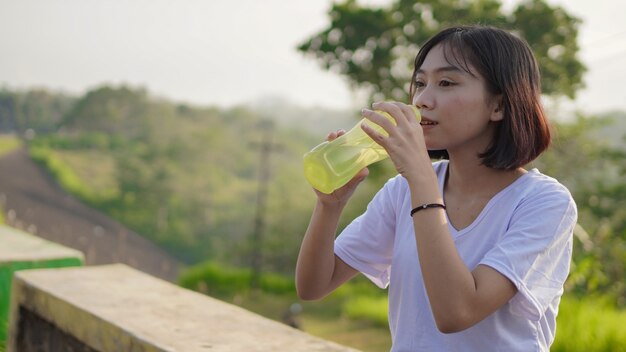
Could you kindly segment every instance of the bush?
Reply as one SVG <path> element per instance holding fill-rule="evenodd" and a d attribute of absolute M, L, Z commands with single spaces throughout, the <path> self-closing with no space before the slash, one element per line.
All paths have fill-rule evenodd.
<path fill-rule="evenodd" d="M 281 275 L 272 273 L 263 273 L 261 277 L 260 282 L 261 290 L 266 293 L 279 294 L 295 294 L 295 283 L 293 279 L 287 278 Z"/>
<path fill-rule="evenodd" d="M 179 285 L 183 287 L 207 294 L 219 296 L 232 295 L 238 292 L 249 290 L 250 276 L 250 272 L 243 270 L 236 270 L 232 268 L 227 268 L 212 262 L 206 262 L 191 267 L 182 272 L 179 277 Z"/>
<path fill-rule="evenodd" d="M 248 293 L 251 289 L 252 273 L 250 269 L 239 268 L 231 267 L 213 262 L 206 262 L 194 266 L 182 272 L 179 278 L 179 282 L 180 286 L 214 296 L 221 297 L 233 296 L 240 293 Z M 280 294 L 295 294 L 295 285 L 293 280 L 277 274 L 269 273 L 263 273 L 260 279 L 260 290 L 265 293 Z"/>

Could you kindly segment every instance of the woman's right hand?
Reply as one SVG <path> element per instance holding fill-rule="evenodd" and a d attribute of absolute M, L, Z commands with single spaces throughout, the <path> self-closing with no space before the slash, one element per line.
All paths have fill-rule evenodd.
<path fill-rule="evenodd" d="M 366 178 L 370 171 L 366 168 L 363 168 L 345 185 L 341 187 L 329 194 L 326 194 L 314 189 L 320 202 L 326 205 L 338 205 L 342 206 L 345 205 L 356 189 L 359 184 Z M 326 138 L 329 142 L 346 133 L 343 129 L 338 131 L 329 133 Z"/>

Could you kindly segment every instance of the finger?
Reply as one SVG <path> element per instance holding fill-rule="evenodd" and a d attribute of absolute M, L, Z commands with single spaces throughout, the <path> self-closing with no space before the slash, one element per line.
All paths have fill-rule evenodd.
<path fill-rule="evenodd" d="M 363 117 L 377 125 L 383 128 L 388 134 L 394 127 L 394 123 L 390 121 L 387 117 L 375 111 L 368 109 L 362 109 L 361 113 Z"/>
<path fill-rule="evenodd" d="M 406 120 L 404 113 L 400 108 L 395 102 L 377 102 L 371 105 L 375 110 L 379 110 L 387 112 L 394 120 L 396 125 L 401 126 L 404 122 L 401 120 Z"/>
<path fill-rule="evenodd" d="M 398 102 L 395 102 L 394 105 L 395 105 L 401 110 L 403 115 L 408 123 L 410 124 L 414 124 L 419 123 L 419 118 L 418 120 L 419 113 L 416 107 L 402 103 Z"/>
<path fill-rule="evenodd" d="M 341 129 L 336 131 L 328 133 L 328 134 L 326 138 L 327 141 L 331 141 L 339 137 L 344 134 L 345 134 L 345 130 Z"/>
<path fill-rule="evenodd" d="M 362 129 L 373 141 L 382 146 L 385 147 L 385 140 L 386 136 L 383 135 L 378 132 L 369 125 L 366 123 L 362 123 L 361 126 Z M 390 123 L 388 120 L 386 121 Z"/>
<path fill-rule="evenodd" d="M 369 173 L 369 169 L 366 167 L 359 171 L 347 184 L 348 185 L 351 187 L 351 186 L 356 185 L 360 183 L 367 177 Z"/>

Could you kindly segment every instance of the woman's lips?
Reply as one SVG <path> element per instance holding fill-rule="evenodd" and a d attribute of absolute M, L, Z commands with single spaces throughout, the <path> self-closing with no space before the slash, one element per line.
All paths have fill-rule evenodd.
<path fill-rule="evenodd" d="M 433 126 L 438 124 L 438 123 L 434 121 L 427 118 L 422 117 L 421 122 L 420 120 L 420 125 L 425 126 Z"/>

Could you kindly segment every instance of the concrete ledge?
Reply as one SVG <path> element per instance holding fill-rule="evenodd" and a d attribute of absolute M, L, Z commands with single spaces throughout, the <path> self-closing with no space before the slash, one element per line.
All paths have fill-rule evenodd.
<path fill-rule="evenodd" d="M 74 266 L 81 266 L 84 262 L 84 257 L 82 252 L 59 245 L 10 227 L 4 225 L 0 225 L 0 346 L 1 348 L 6 340 L 6 333 L 9 310 L 10 296 L 13 273 L 19 270 L 38 268 L 52 268 Z"/>
<path fill-rule="evenodd" d="M 0 242 L 3 244 L 0 247 L 0 264 L 20 262 L 38 262 L 59 259 L 64 259 L 69 258 L 74 259 L 78 259 L 82 262 L 84 256 L 82 252 L 51 242 L 11 227 L 4 225 L 0 225 Z"/>
<path fill-rule="evenodd" d="M 20 336 L 29 336 L 26 332 L 19 332 L 21 315 L 32 313 L 73 338 L 84 343 L 86 350 L 105 351 L 179 351 L 183 352 L 210 351 L 355 351 L 307 334 L 237 307 L 195 292 L 184 289 L 121 264 L 89 267 L 22 271 L 15 274 L 8 351 L 20 351 Z M 40 351 L 66 350 L 60 345 L 51 349 L 36 349 Z"/>

